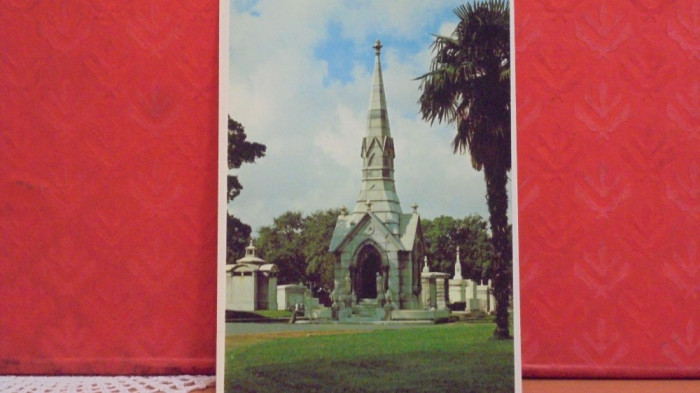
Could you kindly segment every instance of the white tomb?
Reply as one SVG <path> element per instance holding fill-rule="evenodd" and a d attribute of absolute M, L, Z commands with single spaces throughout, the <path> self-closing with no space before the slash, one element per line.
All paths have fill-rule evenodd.
<path fill-rule="evenodd" d="M 250 245 L 246 249 L 246 255 L 235 263 L 226 267 L 226 309 L 239 311 L 272 310 L 277 310 L 277 279 L 278 269 L 276 265 L 268 263 L 255 255 L 255 248 L 251 241 Z"/>
<path fill-rule="evenodd" d="M 293 310 L 296 304 L 303 303 L 306 310 L 310 310 L 314 308 L 318 308 L 320 305 L 318 299 L 313 297 L 310 289 L 300 284 L 288 284 L 286 285 L 281 285 L 277 286 L 277 306 L 279 310 Z"/>
<path fill-rule="evenodd" d="M 461 274 L 461 266 L 458 246 L 455 265 L 455 273 L 453 279 L 449 279 L 449 290 L 448 288 L 449 303 L 465 303 L 465 311 L 474 312 L 478 311 L 488 313 L 495 311 L 495 300 L 490 279 L 487 285 L 482 285 L 473 280 L 464 279 Z"/>
<path fill-rule="evenodd" d="M 449 275 L 446 273 L 429 271 L 427 263 L 427 255 L 425 258 L 425 263 L 421 274 L 422 284 L 422 291 L 421 298 L 423 307 L 432 310 L 448 310 L 449 295 L 448 290 L 449 290 L 448 279 Z"/>

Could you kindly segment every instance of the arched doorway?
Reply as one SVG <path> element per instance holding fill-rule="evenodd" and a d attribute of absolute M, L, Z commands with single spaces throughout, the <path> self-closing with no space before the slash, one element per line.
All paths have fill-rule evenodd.
<path fill-rule="evenodd" d="M 358 301 L 362 299 L 373 299 L 377 298 L 377 286 L 376 275 L 380 270 L 382 259 L 378 250 L 373 245 L 365 245 L 358 255 L 358 258 L 355 287 Z"/>

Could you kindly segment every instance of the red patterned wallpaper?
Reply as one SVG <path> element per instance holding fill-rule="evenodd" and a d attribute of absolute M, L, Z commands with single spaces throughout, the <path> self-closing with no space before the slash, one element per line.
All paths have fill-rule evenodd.
<path fill-rule="evenodd" d="M 0 373 L 155 373 L 210 372 L 214 371 L 216 276 L 217 70 L 218 2 L 40 1 L 4 0 L 0 6 Z M 700 46 L 700 2 L 688 0 L 634 0 L 610 1 L 538 0 L 516 2 L 516 40 L 523 361 L 525 376 L 651 377 L 668 376 L 700 376 L 699 239 L 699 170 Z"/>
<path fill-rule="evenodd" d="M 0 373 L 147 373 L 214 372 L 216 320 L 218 7 L 216 1 L 143 2 L 139 1 L 14 1 L 0 2 L 0 308 Z"/>
<path fill-rule="evenodd" d="M 516 2 L 517 107 L 523 364 L 525 376 L 645 377 L 700 376 L 700 258 L 697 251 L 700 234 L 700 131 L 700 1 L 639 0 L 607 1 L 541 0 Z"/>

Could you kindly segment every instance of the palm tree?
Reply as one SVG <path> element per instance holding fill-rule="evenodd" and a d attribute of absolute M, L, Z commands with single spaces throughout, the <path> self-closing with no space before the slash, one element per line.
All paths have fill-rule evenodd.
<path fill-rule="evenodd" d="M 494 295 L 497 301 L 496 320 L 497 326 L 494 336 L 502 339 L 510 337 L 508 309 L 512 285 L 512 245 L 509 240 L 507 211 L 508 203 L 506 186 L 511 166 L 509 40 L 509 2 L 502 0 L 489 0 L 459 6 L 454 11 L 460 21 L 451 36 L 436 36 L 432 46 L 434 55 L 429 72 L 419 77 L 421 94 L 419 101 L 422 118 L 433 124 L 435 120 L 456 125 L 457 132 L 452 144 L 455 153 L 469 152 L 472 166 L 477 170 L 483 169 L 486 181 L 489 218 L 495 255 L 491 264 Z"/>

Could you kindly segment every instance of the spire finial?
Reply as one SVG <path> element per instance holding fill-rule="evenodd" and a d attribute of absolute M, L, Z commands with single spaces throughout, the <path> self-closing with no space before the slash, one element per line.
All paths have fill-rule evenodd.
<path fill-rule="evenodd" d="M 256 249 L 253 244 L 253 239 L 251 235 L 250 241 L 250 245 L 245 248 L 246 252 L 246 256 L 250 256 L 254 257 L 255 255 L 255 249 Z"/>
<path fill-rule="evenodd" d="M 380 51 L 382 47 L 380 40 L 376 40 L 375 45 L 372 47 L 375 49 L 375 53 L 378 57 L 380 53 Z"/>

